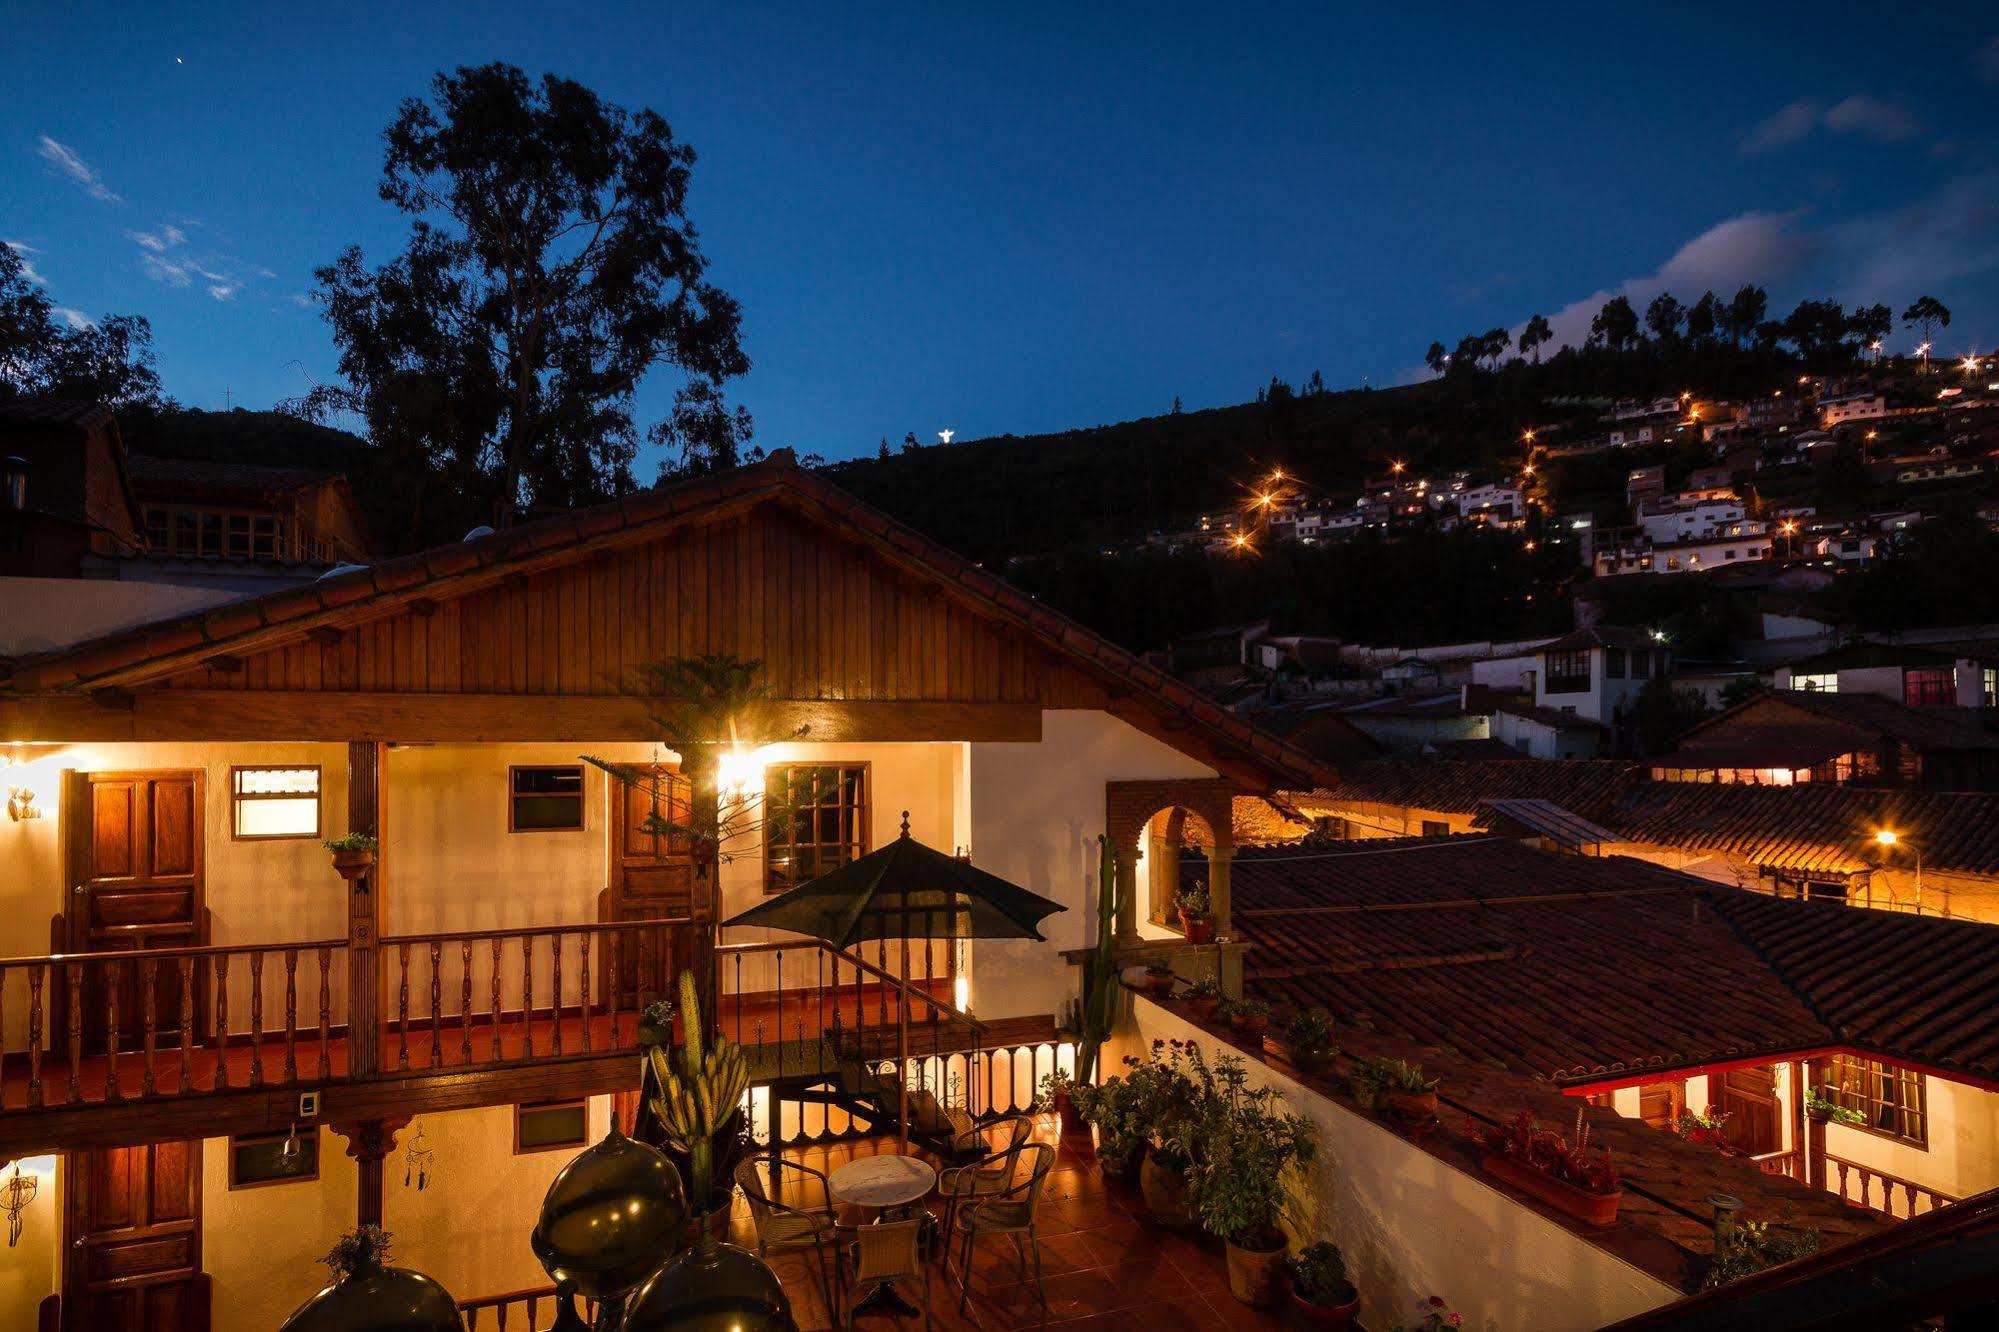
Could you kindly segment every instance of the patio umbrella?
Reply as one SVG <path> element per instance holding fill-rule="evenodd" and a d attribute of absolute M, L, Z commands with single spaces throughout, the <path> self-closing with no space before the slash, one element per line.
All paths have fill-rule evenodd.
<path fill-rule="evenodd" d="M 729 919 L 724 926 L 752 925 L 782 929 L 819 938 L 843 949 L 869 939 L 924 938 L 1044 939 L 1037 926 L 1044 917 L 1067 908 L 911 838 L 905 811 L 900 835 L 892 842 Z"/>
<path fill-rule="evenodd" d="M 909 937 L 930 937 L 1044 940 L 1037 922 L 1067 908 L 911 838 L 905 810 L 899 836 L 892 842 L 732 918 L 724 926 L 755 925 L 801 933 L 846 948 L 869 939 L 901 939 L 901 976 L 909 977 Z M 900 1072 L 900 1143 L 907 1148 L 908 1098 L 906 1079 Z M 907 1067 L 907 996 L 899 1001 L 903 1043 L 898 1067 Z"/>

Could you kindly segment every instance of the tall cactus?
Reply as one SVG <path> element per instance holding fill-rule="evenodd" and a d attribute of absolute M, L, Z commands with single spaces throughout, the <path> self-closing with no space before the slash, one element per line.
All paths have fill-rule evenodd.
<path fill-rule="evenodd" d="M 1107 836 L 1099 834 L 1097 936 L 1091 962 L 1085 973 L 1087 989 L 1079 1013 L 1080 1036 L 1076 1058 L 1076 1082 L 1086 1084 L 1092 1082 L 1101 1043 L 1109 1037 L 1116 1015 L 1117 996 L 1115 935 L 1120 908 L 1116 870 L 1116 852 Z"/>
<path fill-rule="evenodd" d="M 713 1048 L 704 1053 L 699 999 L 693 972 L 684 970 L 679 977 L 681 1032 L 677 1063 L 666 1046 L 653 1046 L 648 1052 L 656 1090 L 650 1104 L 675 1147 L 687 1155 L 690 1162 L 689 1199 L 702 1214 L 713 1206 L 715 1138 L 738 1108 L 748 1084 L 747 1068 L 741 1049 L 718 1034 Z"/>

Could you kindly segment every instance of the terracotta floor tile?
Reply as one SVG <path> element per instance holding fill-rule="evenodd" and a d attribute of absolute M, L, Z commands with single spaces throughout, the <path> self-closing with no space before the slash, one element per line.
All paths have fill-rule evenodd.
<path fill-rule="evenodd" d="M 1062 1328 L 1066 1332 L 1131 1332 L 1134 1328 L 1147 1332 L 1220 1332 L 1225 1326 L 1211 1308 L 1199 1298 L 1145 1304 L 1114 1312 L 1089 1315 L 1082 1318 L 1051 1324 Z"/>
<path fill-rule="evenodd" d="M 1203 1299 L 1222 1325 L 1231 1332 L 1272 1332 L 1276 1330 L 1303 1326 L 1289 1304 L 1272 1311 L 1254 1309 L 1236 1300 L 1225 1289 L 1219 1292 L 1204 1294 Z"/>

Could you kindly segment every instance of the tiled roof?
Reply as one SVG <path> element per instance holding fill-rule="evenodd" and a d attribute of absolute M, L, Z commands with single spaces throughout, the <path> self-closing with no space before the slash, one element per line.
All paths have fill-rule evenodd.
<path fill-rule="evenodd" d="M 139 485 L 180 486 L 287 492 L 342 477 L 338 470 L 274 467 L 239 463 L 170 458 L 134 453 L 127 457 L 129 475 Z"/>
<path fill-rule="evenodd" d="M 32 426 L 70 427 L 80 432 L 87 431 L 113 415 L 112 409 L 101 402 L 89 400 L 71 400 L 52 398 L 33 398 L 0 403 L 0 422 Z"/>
<path fill-rule="evenodd" d="M 1700 783 L 1651 783 L 1633 787 L 1601 821 L 1630 841 L 1732 855 L 1756 864 L 1788 869 L 1848 874 L 1869 871 L 1884 863 L 1873 833 L 1886 827 L 1922 850 L 1925 870 L 1999 875 L 1999 794 L 1966 794 L 1880 789 L 1825 783 L 1778 786 Z"/>
<path fill-rule="evenodd" d="M 1566 848 L 1599 847 L 1618 840 L 1614 834 L 1594 823 L 1544 799 L 1492 799 L 1481 803 L 1478 819 L 1479 826 L 1497 830 L 1513 827 L 1525 830 L 1525 834 L 1545 837 Z"/>
<path fill-rule="evenodd" d="M 1232 881 L 1235 929 L 1252 945 L 1245 984 L 1272 1002 L 1326 1006 L 1336 1017 L 1551 1080 L 1616 1074 L 1651 1067 L 1685 1067 L 1831 1043 L 1825 1026 L 1724 924 L 1694 919 L 1704 883 L 1645 862 L 1553 854 L 1502 837 L 1358 842 L 1332 850 L 1237 853 Z"/>
<path fill-rule="evenodd" d="M 1695 879 L 1639 860 L 1550 854 L 1509 839 L 1476 837 L 1365 842 L 1237 853 L 1233 878 L 1234 928 L 1251 945 L 1244 984 L 1275 1005 L 1325 1005 L 1337 1021 L 1456 1051 L 1468 1058 L 1551 1081 L 1579 1083 L 1826 1049 L 1850 1048 L 1984 1081 L 1999 1080 L 1999 927 L 1766 896 Z"/>
<path fill-rule="evenodd" d="M 1338 784 L 1314 794 L 1325 799 L 1401 805 L 1443 812 L 1472 814 L 1483 800 L 1495 798 L 1543 798 L 1587 818 L 1600 819 L 1620 794 L 1643 778 L 1641 765 L 1615 760 L 1433 760 L 1429 761 L 1382 761 L 1341 766 Z"/>
<path fill-rule="evenodd" d="M 789 498 L 804 512 L 955 587 L 996 619 L 1009 622 L 1086 670 L 1114 678 L 1288 785 L 1305 790 L 1337 780 L 1333 769 L 958 555 L 811 472 L 801 470 L 786 451 L 766 463 L 684 481 L 474 539 L 439 546 L 210 611 L 122 631 L 14 664 L 10 683 L 17 693 L 62 689 L 167 657 L 204 651 L 239 651 L 262 640 L 296 637 L 328 617 L 351 614 L 373 600 L 447 594 L 455 584 L 493 580 L 511 565 L 642 529 L 665 529 L 717 507 L 764 498 Z"/>
<path fill-rule="evenodd" d="M 1786 690 L 1764 692 L 1694 727 L 1680 737 L 1678 748 L 1693 748 L 1709 743 L 1728 744 L 1731 729 L 1746 715 L 1786 710 L 1801 714 L 1796 743 L 1809 743 L 1823 738 L 1822 732 L 1811 728 L 1811 718 L 1843 724 L 1921 750 L 1999 748 L 1999 731 L 1990 728 L 1980 710 L 1952 707 L 1911 708 L 1897 700 L 1873 694 Z M 1767 725 L 1759 726 L 1757 740 L 1775 740 Z"/>
<path fill-rule="evenodd" d="M 1490 696 L 1492 711 L 1518 717 L 1558 730 L 1603 732 L 1609 729 L 1604 723 L 1576 714 L 1495 693 Z"/>

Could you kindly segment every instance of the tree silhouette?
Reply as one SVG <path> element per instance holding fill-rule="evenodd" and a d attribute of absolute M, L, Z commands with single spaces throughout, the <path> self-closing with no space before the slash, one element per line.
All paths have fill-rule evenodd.
<path fill-rule="evenodd" d="M 140 316 L 112 315 L 78 325 L 59 315 L 44 286 L 29 277 L 26 263 L 12 246 L 0 241 L 0 398 L 48 395 L 120 406 L 158 407 L 164 405 L 154 361 L 149 321 Z"/>
<path fill-rule="evenodd" d="M 426 420 L 425 451 L 450 451 L 487 480 L 503 522 L 523 503 L 577 505 L 631 489 L 636 436 L 631 414 L 636 386 L 657 366 L 667 365 L 708 388 L 694 403 L 715 425 L 719 385 L 746 370 L 736 301 L 705 280 L 706 263 L 685 207 L 694 154 L 654 110 L 627 111 L 554 74 L 533 82 L 517 67 L 496 63 L 436 76 L 428 99 L 406 99 L 388 128 L 380 195 L 410 218 L 404 252 L 381 268 L 369 269 L 355 246 L 315 274 L 346 378 L 375 435 L 398 424 L 410 397 L 426 395 L 449 405 L 443 419 Z"/>
<path fill-rule="evenodd" d="M 1767 294 L 1760 286 L 1746 285 L 1739 289 L 1727 306 L 1721 321 L 1723 330 L 1734 344 L 1739 346 L 1750 340 L 1756 333 L 1763 321 L 1767 310 Z"/>
<path fill-rule="evenodd" d="M 1677 339 L 1686 316 L 1685 306 L 1668 292 L 1661 292 L 1652 299 L 1647 308 L 1644 323 L 1654 339 L 1664 343 Z"/>
<path fill-rule="evenodd" d="M 1924 295 L 1916 300 L 1902 312 L 1901 318 L 1907 327 L 1920 327 L 1922 342 L 1932 342 L 1934 328 L 1950 326 L 1951 311 L 1934 296 Z"/>
<path fill-rule="evenodd" d="M 1446 350 L 1441 342 L 1433 341 L 1430 345 L 1425 356 L 1425 364 L 1435 373 L 1440 374 L 1444 372 L 1449 358 Z"/>
<path fill-rule="evenodd" d="M 1639 319 L 1628 297 L 1619 295 L 1606 301 L 1592 321 L 1590 338 L 1592 342 L 1613 351 L 1622 351 L 1639 339 Z"/>
<path fill-rule="evenodd" d="M 1540 349 L 1551 341 L 1553 336 L 1552 329 L 1548 320 L 1543 314 L 1535 313 L 1525 324 L 1518 340 L 1518 346 L 1523 353 L 1531 353 L 1533 361 L 1538 364 L 1540 360 Z"/>
<path fill-rule="evenodd" d="M 1705 343 L 1714 336 L 1721 322 L 1722 308 L 1714 292 L 1709 290 L 1686 312 L 1686 333 L 1689 340 L 1698 343 Z"/>

